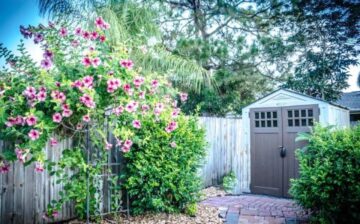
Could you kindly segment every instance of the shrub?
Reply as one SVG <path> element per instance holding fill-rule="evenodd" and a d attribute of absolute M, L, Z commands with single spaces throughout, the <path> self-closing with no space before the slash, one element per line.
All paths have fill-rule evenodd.
<path fill-rule="evenodd" d="M 232 170 L 230 173 L 225 176 L 224 175 L 223 182 L 223 187 L 226 192 L 229 193 L 233 190 L 236 184 L 237 179 L 236 178 L 235 174 Z"/>
<path fill-rule="evenodd" d="M 331 130 L 331 128 L 316 126 L 311 134 L 301 134 L 297 140 L 307 140 L 309 143 L 304 149 L 298 150 L 296 154 L 299 161 L 300 178 L 292 181 L 292 185 L 290 192 L 293 196 L 303 207 L 311 210 L 315 221 L 322 223 L 360 223 L 360 125 L 351 129 L 337 130 Z"/>
<path fill-rule="evenodd" d="M 204 139 L 204 130 L 199 127 L 195 118 L 181 115 L 178 119 L 178 123 L 179 127 L 171 134 L 163 131 L 158 124 L 149 120 L 143 122 L 144 128 L 138 131 L 138 137 L 144 139 L 141 145 L 134 146 L 133 150 L 125 155 L 127 163 L 123 177 L 125 180 L 125 187 L 129 194 L 131 201 L 131 209 L 136 215 L 146 211 L 165 212 L 178 212 L 184 210 L 188 204 L 194 203 L 198 200 L 201 181 L 197 175 L 197 171 L 205 154 L 204 148 L 205 144 Z"/>

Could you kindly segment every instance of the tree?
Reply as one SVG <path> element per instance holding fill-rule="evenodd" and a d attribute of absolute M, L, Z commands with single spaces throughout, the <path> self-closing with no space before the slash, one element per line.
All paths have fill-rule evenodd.
<path fill-rule="evenodd" d="M 168 51 L 165 46 L 161 43 L 161 32 L 157 24 L 155 23 L 156 13 L 146 7 L 136 3 L 135 1 L 131 2 L 118 0 L 108 1 L 85 0 L 81 1 L 59 0 L 39 0 L 39 5 L 40 13 L 53 19 L 63 21 L 69 21 L 74 24 L 83 23 L 80 21 L 91 21 L 97 16 L 101 16 L 109 22 L 112 28 L 110 32 L 109 41 L 115 46 L 120 46 L 129 49 L 129 55 L 135 62 L 143 70 L 149 73 L 158 73 L 166 76 L 171 80 L 175 80 L 177 84 L 195 92 L 199 92 L 202 86 L 212 85 L 212 79 L 211 74 L 200 66 L 193 60 L 175 55 Z M 90 27 L 94 27 L 94 23 L 82 24 Z"/>
<path fill-rule="evenodd" d="M 299 60 L 294 72 L 294 76 L 290 77 L 284 86 L 313 96 L 332 101 L 338 99 L 342 90 L 348 87 L 347 80 L 349 76 L 348 69 L 349 65 L 357 65 L 356 58 L 360 50 L 355 47 L 360 44 L 360 33 L 359 29 L 360 24 L 359 13 L 360 5 L 355 1 L 327 1 L 323 0 L 319 1 L 301 0 L 292 4 L 290 10 L 285 10 L 283 13 L 288 16 L 286 22 L 292 24 L 293 30 L 291 38 L 296 44 L 296 50 Z"/>
<path fill-rule="evenodd" d="M 239 1 L 185 1 L 181 0 L 173 1 L 152 1 L 148 6 L 162 13 L 157 17 L 164 35 L 164 42 L 169 50 L 180 56 L 196 60 L 204 69 L 213 72 L 217 87 L 216 89 L 206 88 L 199 93 L 190 91 L 190 99 L 183 107 L 188 111 L 194 110 L 197 105 L 201 105 L 201 111 L 207 113 L 221 115 L 231 111 L 241 113 L 241 108 L 259 96 L 268 92 L 280 81 L 284 79 L 290 66 L 283 58 L 286 51 L 290 50 L 292 46 L 284 46 L 280 35 L 270 32 L 272 18 L 280 6 L 276 1 L 262 3 Z M 143 1 L 144 5 L 149 1 Z"/>

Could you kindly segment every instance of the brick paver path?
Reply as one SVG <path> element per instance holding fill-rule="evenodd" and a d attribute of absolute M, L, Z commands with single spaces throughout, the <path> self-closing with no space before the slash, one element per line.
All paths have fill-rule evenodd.
<path fill-rule="evenodd" d="M 202 202 L 203 204 L 219 208 L 221 215 L 226 217 L 226 224 L 236 224 L 241 223 L 248 224 L 280 224 L 284 223 L 288 224 L 303 223 L 307 223 L 308 218 L 308 214 L 292 200 L 258 195 L 242 195 L 238 196 L 227 196 L 210 198 Z"/>

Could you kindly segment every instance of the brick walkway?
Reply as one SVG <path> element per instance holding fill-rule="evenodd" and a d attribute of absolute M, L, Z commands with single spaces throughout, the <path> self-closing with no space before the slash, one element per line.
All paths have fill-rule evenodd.
<path fill-rule="evenodd" d="M 229 196 L 210 198 L 202 202 L 203 204 L 219 208 L 219 212 L 221 217 L 225 218 L 227 224 L 265 224 L 280 224 L 284 223 L 289 224 L 302 223 L 307 223 L 308 216 L 303 209 L 296 204 L 293 200 L 271 197 L 256 195 L 243 195 L 239 196 Z"/>

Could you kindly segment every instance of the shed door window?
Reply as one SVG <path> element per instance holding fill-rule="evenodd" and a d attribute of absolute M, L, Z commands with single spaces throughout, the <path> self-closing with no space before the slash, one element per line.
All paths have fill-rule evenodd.
<path fill-rule="evenodd" d="M 287 110 L 287 123 L 289 127 L 296 127 L 313 126 L 314 124 L 313 109 L 289 109 L 291 110 Z"/>
<path fill-rule="evenodd" d="M 261 128 L 265 127 L 269 128 L 278 127 L 278 115 L 277 111 L 263 111 L 259 112 L 255 112 L 255 118 L 254 120 L 256 129 L 257 128 Z"/>

